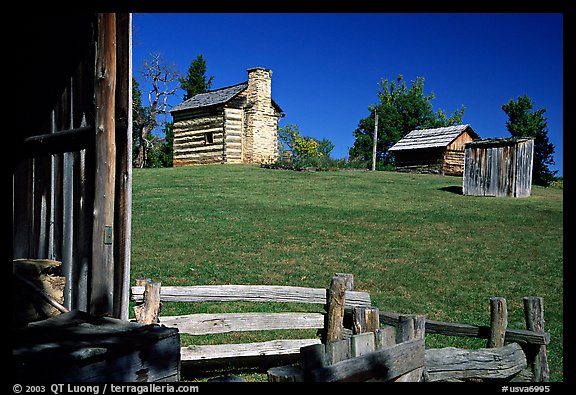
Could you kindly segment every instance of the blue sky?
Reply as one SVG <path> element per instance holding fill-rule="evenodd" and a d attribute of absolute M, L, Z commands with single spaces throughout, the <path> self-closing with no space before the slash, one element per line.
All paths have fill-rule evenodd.
<path fill-rule="evenodd" d="M 207 63 L 207 76 L 214 76 L 212 89 L 230 86 L 247 80 L 246 69 L 258 66 L 272 69 L 272 96 L 286 114 L 279 125 L 296 124 L 303 135 L 321 139 L 326 138 L 334 142 L 333 158 L 345 158 L 354 142 L 353 132 L 361 119 L 369 116 L 368 107 L 377 102 L 378 83 L 383 79 L 393 80 L 401 73 L 408 85 L 419 76 L 424 78 L 425 93 L 435 93 L 434 110 L 442 109 L 451 114 L 463 105 L 465 109 L 464 119 L 482 138 L 510 136 L 505 126 L 507 116 L 501 109 L 502 105 L 523 95 L 531 97 L 535 104 L 534 109 L 546 109 L 549 140 L 555 147 L 555 164 L 549 168 L 563 175 L 563 14 L 558 13 L 204 13 L 133 13 L 133 71 L 146 97 L 147 87 L 140 74 L 143 62 L 153 52 L 160 52 L 166 64 L 172 64 L 184 75 L 193 59 L 202 53 Z M 182 101 L 183 91 L 179 91 L 169 102 L 173 107 Z"/>

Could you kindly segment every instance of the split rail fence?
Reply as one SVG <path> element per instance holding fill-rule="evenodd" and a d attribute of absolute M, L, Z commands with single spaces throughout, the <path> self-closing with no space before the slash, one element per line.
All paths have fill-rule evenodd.
<path fill-rule="evenodd" d="M 332 278 L 329 289 L 286 286 L 248 285 L 163 286 L 148 279 L 140 279 L 132 289 L 132 300 L 138 303 L 134 309 L 136 321 L 147 324 L 154 323 L 177 328 L 182 333 L 197 335 L 252 331 L 316 329 L 318 337 L 303 339 L 276 339 L 271 341 L 237 344 L 191 345 L 180 349 L 182 367 L 190 369 L 199 374 L 222 368 L 229 369 L 252 366 L 268 369 L 268 380 L 272 382 L 289 381 L 472 381 L 491 380 L 545 382 L 550 379 L 546 351 L 551 336 L 544 329 L 543 299 L 539 297 L 524 297 L 523 302 L 527 329 L 508 329 L 506 300 L 501 297 L 490 298 L 490 326 L 484 326 L 426 320 L 424 316 L 381 312 L 373 306 L 368 292 L 353 291 L 353 276 L 349 274 L 337 274 Z M 315 304 L 322 307 L 323 312 L 239 313 L 194 314 L 177 316 L 160 316 L 162 302 L 232 302 L 236 301 L 298 303 Z M 466 349 L 452 347 L 429 349 L 425 348 L 425 334 L 438 334 L 486 339 L 486 348 Z"/>

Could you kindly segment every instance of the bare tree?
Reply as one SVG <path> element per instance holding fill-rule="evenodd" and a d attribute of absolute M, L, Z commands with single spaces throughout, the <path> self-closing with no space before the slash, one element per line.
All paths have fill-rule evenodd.
<path fill-rule="evenodd" d="M 169 96 L 173 95 L 179 87 L 178 80 L 179 76 L 175 66 L 169 66 L 165 64 L 162 56 L 158 53 L 152 53 L 149 60 L 144 61 L 142 75 L 151 86 L 148 96 L 149 106 L 142 109 L 144 113 L 140 116 L 141 121 L 138 126 L 138 143 L 136 147 L 137 152 L 134 161 L 134 166 L 140 168 L 146 167 L 148 159 L 148 151 L 152 148 L 153 138 L 151 133 L 158 124 L 158 116 L 167 113 Z"/>

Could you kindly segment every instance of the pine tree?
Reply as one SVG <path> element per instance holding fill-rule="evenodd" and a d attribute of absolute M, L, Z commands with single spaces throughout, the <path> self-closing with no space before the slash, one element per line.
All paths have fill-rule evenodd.
<path fill-rule="evenodd" d="M 213 75 L 209 78 L 206 77 L 206 71 L 207 69 L 206 62 L 202 54 L 199 54 L 191 63 L 188 69 L 186 77 L 179 79 L 181 89 L 185 90 L 184 100 L 187 100 L 197 94 L 210 90 L 213 78 Z"/>

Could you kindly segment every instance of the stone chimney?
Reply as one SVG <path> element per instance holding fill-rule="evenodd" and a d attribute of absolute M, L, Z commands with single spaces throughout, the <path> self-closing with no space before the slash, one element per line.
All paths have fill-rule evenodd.
<path fill-rule="evenodd" d="M 246 156 L 245 161 L 256 163 L 268 163 L 273 161 L 277 158 L 278 152 L 278 120 L 272 105 L 271 90 L 271 80 L 272 72 L 269 68 L 255 67 L 247 70 L 248 74 L 247 100 L 246 139 L 244 152 Z"/>
<path fill-rule="evenodd" d="M 262 111 L 271 106 L 271 82 L 272 70 L 260 67 L 247 69 L 248 75 L 248 86 L 247 90 L 248 96 L 248 104 L 258 109 L 256 110 Z"/>

